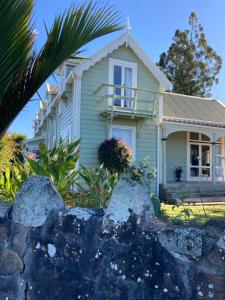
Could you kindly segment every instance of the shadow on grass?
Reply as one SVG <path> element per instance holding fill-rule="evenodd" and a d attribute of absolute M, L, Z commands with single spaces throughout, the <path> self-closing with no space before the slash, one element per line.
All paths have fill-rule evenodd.
<path fill-rule="evenodd" d="M 184 210 L 184 206 L 181 206 L 177 207 L 173 205 L 166 204 L 162 204 L 161 207 L 161 215 L 162 219 L 167 220 L 167 221 L 177 225 L 185 223 L 193 224 L 204 224 L 210 221 L 221 221 L 225 222 L 225 205 L 215 205 L 217 206 L 209 205 L 196 205 L 192 205 L 188 206 L 188 215 L 186 210 Z"/>

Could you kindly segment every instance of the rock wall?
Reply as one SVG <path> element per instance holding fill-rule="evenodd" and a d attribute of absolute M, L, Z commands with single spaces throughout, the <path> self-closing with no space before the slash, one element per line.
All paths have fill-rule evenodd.
<path fill-rule="evenodd" d="M 11 207 L 2 203 L 0 207 L 0 300 L 18 300 L 22 299 L 37 300 L 73 300 L 77 299 L 116 300 L 128 300 L 203 299 L 225 299 L 225 235 L 222 226 L 216 226 L 207 228 L 179 227 L 169 225 L 154 218 L 140 222 L 139 217 L 131 211 L 128 220 L 122 223 L 106 227 L 102 225 L 106 214 L 103 210 L 93 210 L 81 208 L 66 209 L 62 203 L 59 195 L 47 178 L 35 177 L 26 183 L 17 197 L 15 206 Z M 36 184 L 35 193 L 29 187 Z"/>

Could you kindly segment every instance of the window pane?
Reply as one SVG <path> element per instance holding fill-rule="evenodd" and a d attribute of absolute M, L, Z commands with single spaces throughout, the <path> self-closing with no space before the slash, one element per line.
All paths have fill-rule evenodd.
<path fill-rule="evenodd" d="M 210 166 L 210 147 L 207 145 L 203 145 L 202 148 L 202 166 Z"/>
<path fill-rule="evenodd" d="M 132 147 L 132 134 L 131 129 L 112 128 L 112 136 L 120 140 L 122 140 L 130 147 Z"/>
<path fill-rule="evenodd" d="M 198 177 L 199 175 L 199 169 L 197 168 L 192 168 L 191 167 L 190 172 L 191 177 Z"/>
<path fill-rule="evenodd" d="M 132 70 L 133 69 L 125 67 L 127 68 L 125 68 L 124 81 L 124 86 L 128 87 L 132 87 Z M 132 97 L 132 90 L 128 89 L 124 89 L 124 96 Z M 131 100 L 129 99 L 125 99 L 124 104 L 125 107 L 131 107 Z"/>
<path fill-rule="evenodd" d="M 117 85 L 121 86 L 122 82 L 122 66 L 114 65 L 114 84 Z"/>
<path fill-rule="evenodd" d="M 201 140 L 204 141 L 210 141 L 210 139 L 207 135 L 203 134 L 201 134 Z"/>
<path fill-rule="evenodd" d="M 202 176 L 205 177 L 210 177 L 210 168 L 202 168 Z"/>
<path fill-rule="evenodd" d="M 114 65 L 114 79 L 113 83 L 116 85 L 117 85 L 121 86 L 122 84 L 122 66 Z M 121 106 L 121 100 L 122 99 L 119 98 L 115 99 L 114 105 Z M 120 88 L 116 88 L 114 92 L 117 95 L 121 95 L 121 90 Z"/>
<path fill-rule="evenodd" d="M 190 157 L 191 165 L 196 166 L 194 165 L 198 166 L 199 164 L 199 145 L 191 145 L 190 150 Z"/>
<path fill-rule="evenodd" d="M 193 140 L 199 140 L 199 133 L 191 132 L 190 135 L 190 139 Z"/>

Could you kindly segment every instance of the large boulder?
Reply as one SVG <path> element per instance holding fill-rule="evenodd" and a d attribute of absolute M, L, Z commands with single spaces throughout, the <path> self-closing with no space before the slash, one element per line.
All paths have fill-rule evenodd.
<path fill-rule="evenodd" d="M 59 211 L 65 209 L 64 203 L 61 197 L 49 178 L 42 176 L 32 176 L 27 179 L 24 183 L 21 189 L 17 194 L 15 200 L 15 204 L 13 208 L 12 218 L 15 223 L 19 223 L 25 226 L 39 227 L 44 224 L 48 216 L 51 211 Z"/>
<path fill-rule="evenodd" d="M 148 192 L 143 186 L 136 182 L 128 178 L 123 177 L 119 181 L 112 194 L 111 200 L 107 208 L 103 221 L 103 225 L 104 227 L 112 224 L 116 226 L 128 221 L 129 217 L 133 214 L 137 217 L 137 222 L 148 220 L 154 217 L 154 208 L 152 203 Z"/>

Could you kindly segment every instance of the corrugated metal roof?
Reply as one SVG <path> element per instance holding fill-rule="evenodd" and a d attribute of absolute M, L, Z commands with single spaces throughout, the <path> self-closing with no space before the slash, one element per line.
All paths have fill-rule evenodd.
<path fill-rule="evenodd" d="M 206 98 L 194 97 L 169 93 L 163 93 L 163 102 L 164 120 L 178 121 L 180 122 L 184 121 L 185 124 L 188 121 L 196 123 L 196 122 L 204 124 L 211 123 L 225 125 L 225 107 L 216 100 L 211 100 Z"/>

